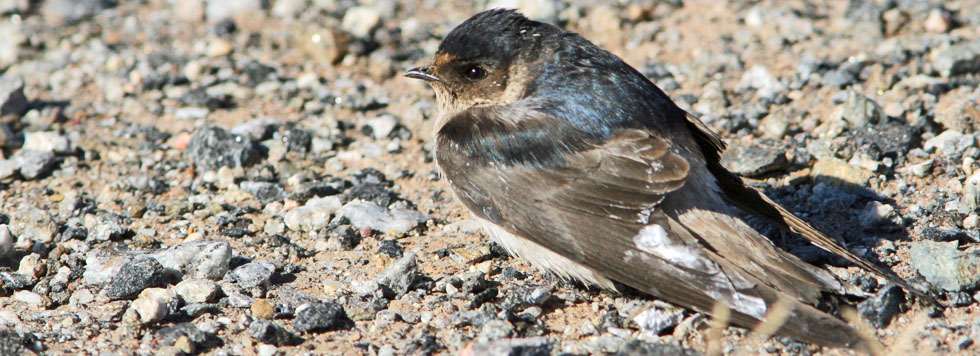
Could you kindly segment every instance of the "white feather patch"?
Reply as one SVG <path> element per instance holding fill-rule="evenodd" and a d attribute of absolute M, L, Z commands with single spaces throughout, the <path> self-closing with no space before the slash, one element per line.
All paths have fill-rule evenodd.
<path fill-rule="evenodd" d="M 638 234 L 632 238 L 637 249 L 661 258 L 665 260 L 683 267 L 699 270 L 708 273 L 713 273 L 718 271 L 717 267 L 714 263 L 707 259 L 696 250 L 682 244 L 674 243 L 670 238 L 666 229 L 658 224 L 650 224 L 641 229 Z"/>

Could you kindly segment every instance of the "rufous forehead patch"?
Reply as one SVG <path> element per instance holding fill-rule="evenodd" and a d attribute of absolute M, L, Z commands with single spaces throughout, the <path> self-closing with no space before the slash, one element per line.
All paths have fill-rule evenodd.
<path fill-rule="evenodd" d="M 456 56 L 446 53 L 438 53 L 435 57 L 433 65 L 437 67 L 449 62 L 455 59 L 457 57 Z"/>

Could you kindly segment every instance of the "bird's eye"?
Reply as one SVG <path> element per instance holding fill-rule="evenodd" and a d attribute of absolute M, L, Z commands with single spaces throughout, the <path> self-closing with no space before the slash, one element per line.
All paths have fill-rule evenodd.
<path fill-rule="evenodd" d="M 476 65 L 466 67 L 463 71 L 463 76 L 470 80 L 475 81 L 485 78 L 487 74 L 487 71 L 481 67 Z"/>

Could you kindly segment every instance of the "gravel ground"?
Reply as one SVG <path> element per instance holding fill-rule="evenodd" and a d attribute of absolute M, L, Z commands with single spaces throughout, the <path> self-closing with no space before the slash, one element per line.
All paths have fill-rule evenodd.
<path fill-rule="evenodd" d="M 0 0 L 0 354 L 174 355 L 411 354 L 539 355 L 544 354 L 699 355 L 707 352 L 710 318 L 639 295 L 592 290 L 554 279 L 507 255 L 488 241 L 452 197 L 431 159 L 434 98 L 429 87 L 399 74 L 430 59 L 442 36 L 476 11 L 497 6 L 518 7 L 529 16 L 560 24 L 620 55 L 726 138 L 731 145 L 724 164 L 853 250 L 929 288 L 945 305 L 935 309 L 907 302 L 902 291 L 794 237 L 758 223 L 758 228 L 806 261 L 825 266 L 871 295 L 857 309 L 892 353 L 980 354 L 980 257 L 978 228 L 980 95 L 980 1 L 818 1 L 507 1 L 442 3 L 437 1 L 251 0 Z M 719 349 L 726 354 L 849 354 L 777 337 L 760 341 L 747 338 L 747 329 L 726 328 Z"/>

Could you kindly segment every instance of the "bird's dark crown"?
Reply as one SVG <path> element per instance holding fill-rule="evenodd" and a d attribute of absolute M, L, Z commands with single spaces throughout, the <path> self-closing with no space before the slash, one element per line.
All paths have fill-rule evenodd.
<path fill-rule="evenodd" d="M 534 45 L 536 39 L 544 32 L 556 32 L 560 30 L 552 25 L 530 20 L 515 10 L 511 9 L 492 9 L 480 13 L 468 19 L 451 31 L 441 43 L 437 51 L 438 55 L 436 62 L 452 60 L 467 61 L 487 61 L 493 64 L 503 65 L 509 60 L 518 57 L 525 49 Z"/>

